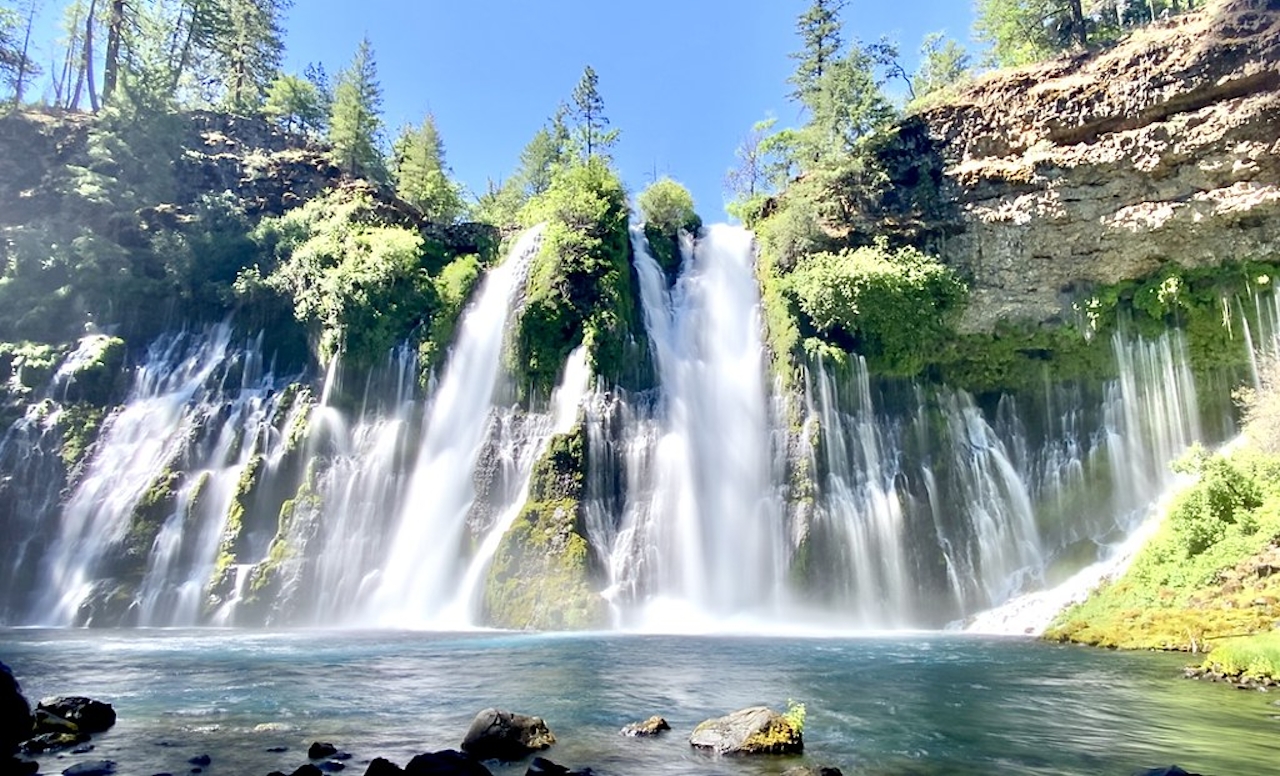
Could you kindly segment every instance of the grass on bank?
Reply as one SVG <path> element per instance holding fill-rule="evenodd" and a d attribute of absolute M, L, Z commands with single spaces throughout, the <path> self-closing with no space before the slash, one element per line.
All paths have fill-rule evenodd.
<path fill-rule="evenodd" d="M 1280 680 L 1280 631 L 1273 631 L 1257 635 L 1227 640 L 1214 647 L 1203 665 L 1204 668 L 1219 671 L 1229 676 L 1244 680 Z"/>

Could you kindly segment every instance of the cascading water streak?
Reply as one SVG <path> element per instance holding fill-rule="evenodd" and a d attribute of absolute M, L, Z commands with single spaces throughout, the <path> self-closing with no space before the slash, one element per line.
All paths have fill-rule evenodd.
<path fill-rule="evenodd" d="M 385 626 L 420 627 L 436 621 L 450 605 L 459 575 L 463 572 L 463 545 L 467 514 L 476 496 L 472 476 L 482 446 L 489 435 L 494 396 L 502 376 L 501 355 L 508 320 L 530 262 L 540 247 L 542 230 L 539 226 L 522 235 L 505 262 L 487 275 L 474 301 L 464 315 L 443 376 L 427 410 L 416 467 L 411 474 L 399 508 L 399 519 L 368 608 L 374 623 Z"/>
<path fill-rule="evenodd" d="M 682 274 L 671 291 L 637 227 L 632 232 L 645 322 L 658 368 L 661 390 L 657 428 L 643 424 L 652 434 L 645 444 L 631 445 L 633 454 L 645 459 L 636 469 L 618 546 L 612 551 L 614 588 L 632 590 L 643 599 L 627 603 L 647 605 L 646 620 L 657 627 L 665 604 L 675 616 L 684 616 L 688 607 L 704 616 L 725 617 L 766 611 L 777 602 L 783 562 L 782 510 L 772 452 L 772 425 L 759 318 L 759 294 L 754 275 L 752 237 L 746 230 L 722 225 L 710 227 L 686 255 Z"/>

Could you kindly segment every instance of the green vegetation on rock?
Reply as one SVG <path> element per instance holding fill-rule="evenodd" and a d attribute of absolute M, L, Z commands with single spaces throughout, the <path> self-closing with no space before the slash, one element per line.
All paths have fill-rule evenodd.
<path fill-rule="evenodd" d="M 548 397 L 569 354 L 580 344 L 587 344 L 594 373 L 607 382 L 620 383 L 636 373 L 640 326 L 632 279 L 626 195 L 618 176 L 600 158 L 594 157 L 557 174 L 548 190 L 528 204 L 523 217 L 528 224 L 546 222 L 540 250 L 529 269 L 524 305 L 515 326 L 515 337 L 507 357 L 523 394 Z"/>
<path fill-rule="evenodd" d="M 586 468 L 585 431 L 580 424 L 571 433 L 554 436 L 533 471 L 528 502 L 504 536 L 488 572 L 484 595 L 484 616 L 487 623 L 498 627 L 525 629 L 580 630 L 607 626 L 607 604 L 595 588 L 598 578 L 586 536 L 582 502 Z"/>
<path fill-rule="evenodd" d="M 692 197 L 686 188 L 669 177 L 664 176 L 645 189 L 636 200 L 644 225 L 644 231 L 651 252 L 669 278 L 674 278 L 678 272 L 681 259 L 679 251 L 679 236 L 682 231 L 695 235 L 702 225 L 701 219 L 695 211 Z"/>
<path fill-rule="evenodd" d="M 1222 673 L 1232 680 L 1245 683 L 1254 682 L 1280 682 L 1280 631 L 1273 631 L 1246 637 L 1228 639 L 1213 647 L 1202 666 L 1203 670 Z"/>

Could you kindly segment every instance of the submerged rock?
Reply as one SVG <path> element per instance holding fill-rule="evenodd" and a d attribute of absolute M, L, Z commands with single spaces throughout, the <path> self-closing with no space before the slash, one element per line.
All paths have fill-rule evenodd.
<path fill-rule="evenodd" d="M 308 758 L 314 760 L 323 759 L 335 754 L 339 751 L 333 744 L 325 742 L 313 742 L 308 749 Z"/>
<path fill-rule="evenodd" d="M 526 771 L 525 776 L 592 776 L 593 772 L 590 768 L 574 770 L 541 757 L 535 757 Z"/>
<path fill-rule="evenodd" d="M 535 751 L 547 749 L 556 739 L 541 718 L 489 708 L 477 713 L 461 745 L 463 751 L 481 760 L 493 759 L 503 761 L 518 760 Z"/>
<path fill-rule="evenodd" d="M 842 771 L 838 768 L 831 766 L 798 766 L 787 769 L 780 776 L 843 776 Z"/>
<path fill-rule="evenodd" d="M 88 741 L 89 735 L 82 733 L 45 733 L 33 737 L 23 742 L 20 746 L 21 751 L 28 754 L 37 754 L 68 749 L 75 747 Z"/>
<path fill-rule="evenodd" d="M 740 710 L 723 717 L 707 720 L 697 725 L 689 740 L 691 745 L 698 748 L 707 749 L 723 754 L 788 754 L 803 752 L 802 733 L 780 714 L 766 707 L 759 706 Z"/>
<path fill-rule="evenodd" d="M 82 733 L 97 733 L 106 731 L 116 723 L 116 714 L 111 704 L 80 696 L 48 697 L 39 702 L 36 710 L 42 710 L 75 724 Z"/>
<path fill-rule="evenodd" d="M 1133 776 L 1200 776 L 1200 774 L 1191 773 L 1176 765 L 1143 770 L 1134 772 Z"/>
<path fill-rule="evenodd" d="M 101 760 L 99 761 L 88 761 L 76 764 L 62 771 L 63 776 L 109 776 L 116 773 L 116 762 L 108 760 Z"/>
<path fill-rule="evenodd" d="M 621 735 L 629 737 L 649 737 L 656 736 L 663 732 L 671 729 L 666 720 L 660 716 L 655 715 L 642 722 L 629 723 L 620 730 Z"/>

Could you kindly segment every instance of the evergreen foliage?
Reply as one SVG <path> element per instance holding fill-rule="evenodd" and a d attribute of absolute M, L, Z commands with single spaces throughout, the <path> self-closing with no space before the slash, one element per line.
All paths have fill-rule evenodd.
<path fill-rule="evenodd" d="M 332 146 L 335 161 L 347 174 L 366 176 L 378 181 L 386 180 L 386 173 L 380 146 L 382 129 L 381 106 L 382 97 L 372 46 L 367 37 L 361 41 L 350 65 L 338 78 L 330 117 L 329 140 Z"/>
<path fill-rule="evenodd" d="M 455 221 L 462 215 L 464 208 L 458 186 L 449 178 L 444 159 L 444 147 L 433 116 L 429 113 L 420 125 L 406 127 L 393 145 L 393 177 L 398 195 L 420 209 L 427 218 L 433 221 L 447 223 Z"/>
<path fill-rule="evenodd" d="M 796 30 L 802 42 L 801 50 L 790 55 L 797 63 L 796 69 L 789 81 L 794 87 L 791 98 L 811 107 L 811 101 L 821 89 L 822 80 L 843 49 L 842 26 L 839 15 L 845 4 L 845 0 L 813 0 L 812 5 L 797 19 Z"/>
<path fill-rule="evenodd" d="M 962 45 L 939 31 L 926 36 L 920 51 L 920 63 L 916 73 L 911 80 L 913 98 L 910 106 L 915 107 L 926 104 L 971 77 L 973 71 L 969 56 Z"/>
<path fill-rule="evenodd" d="M 284 49 L 281 17 L 293 0 L 223 0 L 225 4 L 226 30 L 219 38 L 216 48 L 218 57 L 223 103 L 230 112 L 245 114 L 255 114 L 260 112 L 268 91 L 280 67 Z"/>
<path fill-rule="evenodd" d="M 321 134 L 326 127 L 330 109 L 319 89 L 310 81 L 295 75 L 282 74 L 276 78 L 268 89 L 264 111 L 267 116 L 277 121 L 286 132 L 296 132 L 308 134 Z"/>
<path fill-rule="evenodd" d="M 572 95 L 573 105 L 572 115 L 576 122 L 576 138 L 584 161 L 594 156 L 607 156 L 609 151 L 617 142 L 619 135 L 619 129 L 607 129 L 609 121 L 604 112 L 604 103 L 598 88 L 598 77 L 593 68 L 587 65 Z"/>

